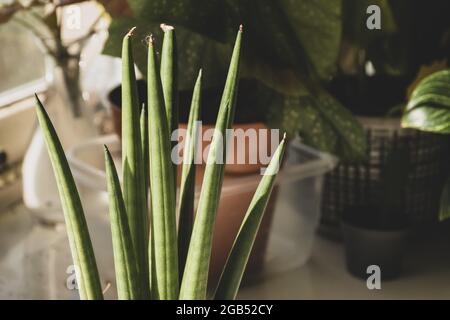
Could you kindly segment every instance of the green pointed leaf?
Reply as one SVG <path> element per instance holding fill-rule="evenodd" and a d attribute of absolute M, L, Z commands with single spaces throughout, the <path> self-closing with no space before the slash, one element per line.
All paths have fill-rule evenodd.
<path fill-rule="evenodd" d="M 257 188 L 242 223 L 239 231 L 236 237 L 220 279 L 215 295 L 215 299 L 235 299 L 237 293 L 240 285 L 243 274 L 261 222 L 274 185 L 284 152 L 285 146 L 285 139 L 283 139 L 273 156 L 267 169 Z"/>
<path fill-rule="evenodd" d="M 147 110 L 144 104 L 141 109 L 140 120 L 141 145 L 142 155 L 143 159 L 144 175 L 144 186 L 146 197 L 146 204 L 148 204 L 148 199 L 147 199 L 149 188 L 149 154 L 148 147 L 149 149 L 148 134 L 148 123 Z"/>
<path fill-rule="evenodd" d="M 121 300 L 138 299 L 142 299 L 139 280 L 140 279 L 137 267 L 133 246 L 131 235 L 129 228 L 125 206 L 118 176 L 112 157 L 107 147 L 105 145 L 105 160 L 107 183 L 109 199 L 109 207 L 112 236 L 115 269 L 118 298 Z"/>
<path fill-rule="evenodd" d="M 168 124 L 169 134 L 170 138 L 174 132 L 178 127 L 178 90 L 177 79 L 178 75 L 177 68 L 177 53 L 175 32 L 173 27 L 165 24 L 161 24 L 161 28 L 164 33 L 162 48 L 161 59 L 160 74 L 162 85 L 165 106 Z M 177 179 L 177 165 L 173 162 L 174 179 L 176 185 Z M 172 150 L 177 147 L 178 139 L 174 139 L 171 144 Z"/>
<path fill-rule="evenodd" d="M 148 261 L 147 252 L 148 241 L 146 197 L 145 186 L 143 157 L 140 143 L 136 143 L 136 141 L 141 141 L 140 126 L 140 110 L 134 66 L 134 62 L 131 42 L 131 38 L 134 28 L 123 38 L 122 55 L 122 144 L 124 196 L 125 205 L 138 268 L 139 273 L 141 277 L 140 282 L 143 287 L 143 292 L 150 292 L 147 286 L 148 282 Z"/>
<path fill-rule="evenodd" d="M 150 190 L 152 205 L 152 228 L 154 240 L 154 247 L 156 278 L 151 280 L 156 282 L 157 291 L 155 296 L 160 299 L 177 299 L 179 287 L 178 264 L 175 200 L 175 190 L 173 166 L 171 160 L 171 147 L 168 126 L 161 81 L 159 75 L 153 37 L 149 40 L 147 80 L 148 84 L 148 113 L 149 135 Z"/>
<path fill-rule="evenodd" d="M 404 112 L 402 119 L 402 126 L 404 127 L 417 129 L 430 132 L 450 134 L 450 69 L 436 72 L 422 80 L 414 90 Z"/>
<path fill-rule="evenodd" d="M 195 181 L 196 171 L 195 160 L 197 140 L 197 123 L 200 119 L 201 97 L 201 84 L 202 72 L 200 69 L 195 85 L 191 104 L 187 130 L 183 152 L 183 162 L 180 189 L 179 221 L 178 234 L 178 241 L 179 263 L 180 276 L 184 275 L 183 274 L 193 226 L 194 214 L 195 186 Z"/>
<path fill-rule="evenodd" d="M 57 184 L 62 205 L 67 232 L 73 261 L 77 271 L 76 274 L 80 297 L 82 299 L 103 299 L 103 297 L 100 280 L 94 254 L 85 217 L 79 195 L 63 149 L 49 117 L 36 94 L 38 120 L 45 139 Z"/>
<path fill-rule="evenodd" d="M 240 29 L 237 36 L 221 102 L 215 130 L 210 147 L 201 190 L 191 239 L 180 291 L 180 299 L 206 299 L 206 293 L 214 224 L 219 201 L 224 171 L 224 159 L 226 159 L 226 129 L 230 128 L 233 121 L 239 73 L 239 65 L 241 46 L 242 28 Z"/>
<path fill-rule="evenodd" d="M 149 156 L 148 115 L 147 109 L 144 103 L 142 106 L 140 118 L 141 145 L 143 155 L 144 176 L 144 180 L 146 199 L 146 205 L 147 219 L 150 223 L 148 223 L 148 229 L 147 233 L 149 237 L 148 254 L 148 271 L 149 277 L 148 281 L 149 285 L 149 290 L 150 292 L 148 298 L 152 298 L 154 290 L 152 279 L 154 279 L 153 270 L 154 263 L 151 262 L 154 260 L 153 252 L 152 248 L 154 244 L 153 239 L 153 234 L 151 230 L 151 224 L 150 216 L 148 211 L 149 205 L 149 188 L 150 184 L 149 177 Z"/>
<path fill-rule="evenodd" d="M 156 268 L 155 245 L 155 239 L 153 229 L 154 231 L 154 222 L 153 217 L 151 217 L 150 226 L 150 233 L 149 246 L 148 250 L 149 254 L 148 253 L 149 259 L 149 276 L 150 298 L 153 299 L 158 299 L 159 295 L 158 294 L 158 289 L 156 272 Z"/>
<path fill-rule="evenodd" d="M 165 104 L 166 111 L 169 131 L 170 135 L 178 126 L 178 95 L 177 78 L 178 74 L 177 69 L 177 56 L 175 32 L 173 27 L 168 25 L 162 24 L 161 27 L 164 32 L 164 37 L 162 46 L 161 61 L 160 73 Z"/>

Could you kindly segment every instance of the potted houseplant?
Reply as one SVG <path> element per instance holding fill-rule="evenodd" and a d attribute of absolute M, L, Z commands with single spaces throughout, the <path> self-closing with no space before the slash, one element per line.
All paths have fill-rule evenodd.
<path fill-rule="evenodd" d="M 401 272 L 402 257 L 410 223 L 404 211 L 404 203 L 406 188 L 409 181 L 410 163 L 409 149 L 400 146 L 391 148 L 387 153 L 386 164 L 381 173 L 379 192 L 374 203 L 364 206 L 365 205 L 350 207 L 343 215 L 341 221 L 342 230 L 345 246 L 347 267 L 350 273 L 362 278 L 366 278 L 368 267 L 372 265 L 378 266 L 381 270 L 383 279 L 393 279 Z"/>
<path fill-rule="evenodd" d="M 189 66 L 178 70 L 178 85 L 179 119 L 182 127 L 188 120 L 188 109 L 193 81 L 191 69 L 204 67 L 204 77 L 208 80 L 204 87 L 203 103 L 208 107 L 202 109 L 203 128 L 207 129 L 213 125 L 221 95 L 222 78 L 226 71 L 226 57 L 232 48 L 226 43 L 233 34 L 234 25 L 242 23 L 246 26 L 247 34 L 246 51 L 243 55 L 241 89 L 238 94 L 234 128 L 259 131 L 269 128 L 280 128 L 293 138 L 300 131 L 305 142 L 319 149 L 353 159 L 361 159 L 365 149 L 362 129 L 349 112 L 326 91 L 323 85 L 335 71 L 335 63 L 338 56 L 341 27 L 341 0 L 331 4 L 327 1 L 320 1 L 314 4 L 307 1 L 292 2 L 254 1 L 250 2 L 232 1 L 222 3 L 202 2 L 186 0 L 176 2 L 180 10 L 173 10 L 173 6 L 157 1 L 127 0 L 132 15 L 114 17 L 109 28 L 109 37 L 103 52 L 116 56 L 120 54 L 119 40 L 125 29 L 137 25 L 136 37 L 143 39 L 150 32 L 160 34 L 159 22 L 164 21 L 175 25 L 177 29 L 178 65 Z M 227 252 L 231 247 L 234 234 L 237 230 L 253 191 L 236 196 L 234 201 L 224 202 L 219 211 L 214 243 L 214 258 L 211 264 L 214 273 L 218 276 Z M 269 232 L 272 209 L 268 209 L 262 226 L 253 257 L 248 264 L 256 270 L 262 266 L 263 253 Z M 231 180 L 237 175 L 245 175 L 257 173 L 261 164 L 227 165 L 225 169 L 225 179 Z M 141 71 L 145 70 L 146 62 L 145 57 L 136 55 L 136 64 Z M 229 212 L 236 213 L 231 220 Z M 252 146 L 245 145 L 246 152 Z M 275 200 L 275 191 L 271 203 Z"/>
<path fill-rule="evenodd" d="M 402 251 L 406 242 L 408 227 L 411 221 L 402 209 L 409 180 L 408 176 L 411 156 L 405 153 L 406 148 L 392 150 L 383 172 L 381 183 L 382 196 L 377 203 L 369 207 L 352 208 L 343 216 L 342 225 L 346 248 L 346 255 L 347 265 L 350 272 L 360 277 L 367 277 L 366 269 L 370 265 L 378 265 L 384 279 L 394 278 L 400 272 Z M 447 69 L 433 73 L 418 82 L 417 86 L 412 90 L 410 99 L 402 113 L 402 127 L 445 135 L 450 133 L 450 70 Z M 448 166 L 439 173 L 447 180 L 442 192 L 438 194 L 439 220 L 446 220 L 450 215 L 450 185 L 449 170 Z"/>
<path fill-rule="evenodd" d="M 235 146 L 228 151 L 229 160 L 225 166 L 224 185 L 230 187 L 241 188 L 234 181 L 237 176 L 252 176 L 258 180 L 260 171 L 265 165 L 261 159 L 261 154 L 275 151 L 272 138 L 279 142 L 262 122 L 257 121 L 255 114 L 251 107 L 252 103 L 242 99 L 246 97 L 240 93 L 255 89 L 245 80 L 240 83 L 241 91 L 237 95 L 236 103 L 238 107 L 235 115 L 234 132 L 242 132 L 243 140 L 238 134 L 230 137 L 230 145 Z M 234 238 L 238 231 L 257 186 L 255 183 L 251 188 L 242 188 L 242 192 L 236 192 L 222 199 L 219 204 L 212 247 L 212 256 L 209 273 L 210 284 L 214 285 L 219 279 L 222 267 L 233 244 Z M 270 200 L 248 263 L 248 270 L 253 279 L 258 277 L 263 268 L 265 255 L 267 246 L 277 193 L 276 188 Z M 197 185 L 201 184 L 205 170 L 206 160 L 203 156 L 208 149 L 211 141 L 207 134 L 214 129 L 215 108 L 211 107 L 200 109 L 202 123 L 198 128 L 200 137 L 204 138 L 198 145 L 196 153 L 196 159 L 201 161 L 196 176 Z M 193 94 L 184 91 L 180 93 L 176 92 L 171 109 L 175 115 L 179 113 L 180 129 L 186 130 L 189 117 L 187 111 Z M 122 86 L 114 88 L 107 96 L 112 104 L 113 120 L 116 132 L 120 137 L 122 134 L 122 120 L 123 116 L 121 108 Z M 209 106 L 219 105 L 221 97 L 220 89 L 215 87 L 203 90 L 202 102 Z M 140 104 L 146 106 L 147 92 L 145 80 L 141 79 L 137 81 L 137 89 Z M 177 187 L 180 187 L 182 177 L 180 164 L 175 174 L 177 182 Z M 167 32 L 173 32 L 173 27 L 162 23 L 161 27 Z M 245 137 L 246 133 L 255 134 L 256 142 Z M 242 151 L 244 163 L 238 163 L 238 155 Z M 171 129 L 172 134 L 178 128 L 178 122 Z M 177 42 L 175 36 L 173 49 L 177 47 Z M 177 50 L 172 50 L 173 56 L 177 57 Z M 179 137 L 178 142 L 184 143 L 184 139 Z M 253 119 L 251 123 L 244 122 L 249 119 Z M 176 81 L 171 85 L 176 88 Z M 173 68 L 170 72 L 177 72 Z M 179 154 L 183 156 L 182 149 Z M 251 278 L 246 276 L 245 280 Z M 259 133 L 265 131 L 263 135 Z"/>
<path fill-rule="evenodd" d="M 356 160 L 364 157 L 365 145 L 362 128 L 349 112 L 327 91 L 325 85 L 336 71 L 336 62 L 339 55 L 342 29 L 342 1 L 329 2 L 324 0 L 313 3 L 309 1 L 285 1 L 278 3 L 268 0 L 248 2 L 232 1 L 221 3 L 188 0 L 176 1 L 178 9 L 159 1 L 126 0 L 131 12 L 125 16 L 114 16 L 109 27 L 109 37 L 104 49 L 105 54 L 120 56 L 120 40 L 123 31 L 137 25 L 136 37 L 142 39 L 149 33 L 160 34 L 160 20 L 177 26 L 179 66 L 188 64 L 189 68 L 178 71 L 178 90 L 180 94 L 180 121 L 186 122 L 188 113 L 186 108 L 194 80 L 190 69 L 204 68 L 204 77 L 209 80 L 205 87 L 205 103 L 212 106 L 201 111 L 206 123 L 213 123 L 216 112 L 215 101 L 219 100 L 223 76 L 226 72 L 226 57 L 232 48 L 227 44 L 233 35 L 234 25 L 242 23 L 246 26 L 248 40 L 242 63 L 242 84 L 249 90 L 242 90 L 238 98 L 240 102 L 236 117 L 237 123 L 262 123 L 267 127 L 281 128 L 293 137 L 300 131 L 305 142 L 321 150 L 336 154 L 342 157 Z M 145 70 L 146 62 L 144 55 L 136 55 L 136 64 L 141 71 Z"/>
<path fill-rule="evenodd" d="M 423 131 L 446 135 L 450 134 L 450 69 L 440 71 L 436 72 L 421 80 L 412 93 L 409 101 L 406 107 L 403 111 L 402 122 L 402 126 L 408 128 L 412 128 Z M 443 172 L 447 174 L 445 185 L 440 196 L 439 207 L 439 219 L 444 220 L 450 217 L 450 174 L 447 161 L 447 166 Z"/>
<path fill-rule="evenodd" d="M 327 175 L 323 194 L 321 232 L 339 238 L 339 220 L 349 207 L 370 205 L 377 201 L 383 168 L 387 165 L 386 151 L 393 146 L 401 146 L 409 149 L 410 159 L 410 180 L 406 190 L 403 210 L 410 218 L 416 224 L 437 222 L 437 201 L 443 182 L 441 172 L 445 168 L 449 149 L 448 139 L 440 135 L 401 127 L 401 109 L 409 98 L 413 87 L 423 76 L 446 67 L 450 45 L 448 35 L 450 31 L 445 14 L 450 8 L 447 2 L 437 2 L 432 5 L 425 1 L 414 1 L 387 1 L 378 4 L 381 9 L 382 25 L 380 30 L 371 30 L 366 27 L 366 9 L 372 1 L 344 1 L 344 28 L 337 74 L 328 86 L 333 95 L 355 115 L 362 124 L 367 142 L 366 159 L 362 162 L 356 163 L 343 159 L 338 167 Z M 419 16 L 425 27 L 414 28 Z"/>
<path fill-rule="evenodd" d="M 138 102 L 131 44 L 133 29 L 123 38 L 122 114 L 123 174 L 124 185 L 122 191 L 112 158 L 105 145 L 105 153 L 118 297 L 122 299 L 205 299 L 207 295 L 208 269 L 212 242 L 212 232 L 223 179 L 224 166 L 220 159 L 226 152 L 227 139 L 223 139 L 226 129 L 232 126 L 239 74 L 242 28 L 238 31 L 212 143 L 209 150 L 200 197 L 194 221 L 194 202 L 195 168 L 194 159 L 196 140 L 194 132 L 199 115 L 202 78 L 198 77 L 193 95 L 191 113 L 188 126 L 189 137 L 184 150 L 179 210 L 180 223 L 177 231 L 176 224 L 176 198 L 173 162 L 171 156 L 169 123 L 171 109 L 166 109 L 173 74 L 162 68 L 160 78 L 153 37 L 148 41 L 148 112 L 142 111 Z M 38 98 L 37 105 L 38 118 L 43 131 L 59 188 L 71 250 L 75 266 L 80 295 L 81 299 L 103 299 L 102 288 L 80 199 L 62 147 L 49 117 Z M 256 191 L 232 248 L 213 297 L 221 299 L 232 299 L 236 296 L 245 266 L 280 166 L 285 144 L 283 139 Z M 162 65 L 174 63 L 173 52 L 169 50 L 162 55 Z M 151 216 L 150 220 L 147 211 L 147 188 L 150 183 Z M 172 34 L 164 38 L 168 45 L 173 46 Z"/>
<path fill-rule="evenodd" d="M 255 120 L 254 114 L 249 106 L 253 104 L 243 101 L 243 94 L 238 94 L 236 103 L 238 107 L 242 106 L 243 108 L 236 110 L 235 121 L 232 128 L 237 132 L 242 130 L 243 136 L 247 133 L 255 134 L 257 140 L 251 143 L 250 139 L 245 138 L 244 143 L 238 140 L 238 136 L 232 136 L 234 148 L 229 150 L 229 158 L 233 160 L 225 165 L 224 185 L 228 187 L 233 187 L 241 192 L 234 192 L 221 199 L 217 215 L 213 243 L 212 257 L 210 265 L 210 283 L 214 284 L 219 280 L 221 269 L 227 257 L 253 195 L 257 187 L 257 183 L 248 188 L 242 188 L 235 182 L 236 178 L 247 176 L 258 178 L 261 169 L 264 165 L 259 156 L 263 152 L 274 152 L 270 130 L 267 135 L 259 135 L 260 131 L 268 130 L 262 122 L 245 122 L 245 118 Z M 244 277 L 244 282 L 258 277 L 263 269 L 265 257 L 276 200 L 277 186 L 274 191 L 270 200 L 248 263 L 248 276 Z M 204 108 L 199 111 L 202 115 L 202 119 L 200 136 L 206 138 L 197 148 L 196 158 L 201 161 L 197 170 L 196 179 L 197 186 L 201 185 L 205 168 L 205 159 L 203 155 L 209 147 L 211 140 L 207 138 L 207 132 L 214 128 L 212 108 Z M 109 93 L 108 97 L 112 105 L 113 120 L 116 134 L 122 136 L 121 92 L 122 88 L 120 86 L 115 88 Z M 183 92 L 179 95 L 180 115 L 180 129 L 185 130 L 187 126 L 189 114 L 185 114 L 192 95 Z M 210 106 L 219 105 L 220 93 L 215 89 L 203 90 L 202 99 L 203 103 Z M 147 92 L 145 80 L 141 79 L 136 82 L 140 104 L 146 105 Z M 252 89 L 247 82 L 240 82 L 240 92 L 245 92 Z M 238 163 L 237 156 L 240 152 L 244 152 L 245 163 Z M 177 188 L 181 183 L 181 164 L 177 171 Z M 183 142 L 183 138 L 179 138 L 179 142 Z M 181 157 L 184 152 L 180 151 Z"/>

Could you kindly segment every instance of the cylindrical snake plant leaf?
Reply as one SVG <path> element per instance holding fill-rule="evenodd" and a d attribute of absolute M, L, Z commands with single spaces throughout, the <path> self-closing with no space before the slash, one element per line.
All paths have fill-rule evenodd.
<path fill-rule="evenodd" d="M 234 121 L 235 110 L 236 106 L 236 102 L 238 91 L 239 78 L 240 68 L 241 40 L 243 32 L 243 27 L 241 24 L 236 38 L 234 47 L 226 80 L 223 93 L 221 99 L 220 105 L 220 109 L 225 108 L 228 103 L 230 103 L 230 111 L 227 128 L 230 129 Z"/>
<path fill-rule="evenodd" d="M 73 262 L 75 266 L 77 282 L 81 299 L 103 299 L 102 290 L 98 271 L 88 229 L 79 195 L 63 149 L 49 117 L 36 94 L 37 109 L 37 113 L 40 126 L 45 139 L 57 184 L 62 205 Z"/>
<path fill-rule="evenodd" d="M 109 207 L 112 238 L 117 289 L 118 298 L 121 300 L 142 299 L 142 293 L 140 289 L 139 279 L 140 279 L 137 268 L 135 256 L 125 208 L 125 206 L 119 180 L 113 160 L 107 147 L 105 145 L 105 161 L 107 184 L 109 199 Z"/>
<path fill-rule="evenodd" d="M 143 160 L 144 174 L 144 183 L 145 193 L 148 197 L 149 187 L 149 154 L 148 147 L 149 149 L 148 134 L 148 120 L 146 106 L 142 104 L 140 119 L 141 146 Z M 148 205 L 148 201 L 146 201 L 147 207 Z M 148 209 L 147 214 L 148 216 Z"/>
<path fill-rule="evenodd" d="M 265 172 L 252 199 L 235 240 L 229 255 L 220 279 L 215 295 L 215 299 L 235 299 L 246 266 L 266 207 L 270 197 L 277 175 L 281 163 L 285 148 L 285 137 L 278 147 L 273 156 L 268 167 Z"/>
<path fill-rule="evenodd" d="M 238 83 L 242 28 L 240 28 L 235 43 L 225 86 L 222 98 L 215 129 L 210 147 L 201 190 L 193 229 L 180 291 L 180 299 L 206 299 L 206 295 L 208 275 L 211 252 L 212 240 L 215 218 L 220 198 L 220 194 L 223 178 L 227 144 L 226 133 L 226 129 L 231 127 L 233 119 Z"/>
<path fill-rule="evenodd" d="M 153 37 L 150 37 L 148 55 L 148 72 L 147 76 L 148 90 L 149 155 L 150 175 L 150 189 L 152 208 L 152 230 L 154 239 L 154 247 L 156 278 L 151 280 L 156 282 L 157 290 L 155 299 L 177 299 L 179 288 L 178 261 L 175 197 L 175 185 L 173 167 L 171 159 L 171 146 L 167 119 L 157 61 Z"/>
<path fill-rule="evenodd" d="M 178 77 L 177 66 L 177 57 L 176 38 L 174 29 L 172 26 L 165 24 L 161 24 L 161 28 L 164 33 L 161 55 L 160 75 L 162 84 L 163 93 L 168 124 L 169 134 L 170 138 L 178 127 L 178 88 L 177 81 Z M 175 163 L 173 164 L 174 174 L 174 179 L 176 182 L 177 167 Z M 172 140 L 172 149 L 177 147 L 177 139 Z"/>
<path fill-rule="evenodd" d="M 147 232 L 148 236 L 152 237 L 151 228 L 151 218 L 149 214 L 149 197 L 148 199 L 149 191 L 149 156 L 148 125 L 148 119 L 146 106 L 143 104 L 142 106 L 140 120 L 141 145 L 141 149 L 143 154 L 144 176 L 144 182 L 146 198 L 147 226 Z M 149 297 L 151 300 L 152 284 L 152 268 L 153 264 L 151 263 L 152 259 L 151 255 L 152 255 L 151 245 L 149 245 L 148 258 L 148 269 L 149 279 L 148 278 L 149 285 L 148 285 L 150 292 Z M 150 243 L 152 243 L 151 237 L 150 239 Z"/>
<path fill-rule="evenodd" d="M 183 151 L 183 159 L 180 192 L 179 209 L 178 214 L 179 218 L 178 229 L 178 245 L 179 259 L 180 281 L 183 274 L 193 226 L 194 214 L 195 188 L 195 184 L 196 170 L 195 161 L 197 141 L 197 127 L 200 116 L 201 100 L 201 85 L 202 71 L 200 70 L 194 87 L 186 135 Z"/>
<path fill-rule="evenodd" d="M 123 169 L 123 191 L 126 211 L 134 249 L 137 261 L 138 271 L 141 277 L 140 282 L 143 286 L 143 292 L 149 292 L 148 285 L 148 256 L 147 213 L 145 184 L 144 173 L 144 166 L 140 141 L 141 141 L 140 126 L 140 108 L 134 66 L 131 38 L 134 28 L 123 38 L 122 51 L 122 147 Z"/>

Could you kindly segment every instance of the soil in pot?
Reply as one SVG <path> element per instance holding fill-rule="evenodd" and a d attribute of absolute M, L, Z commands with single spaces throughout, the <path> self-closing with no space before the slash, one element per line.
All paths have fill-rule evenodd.
<path fill-rule="evenodd" d="M 397 215 L 393 214 L 393 219 L 386 223 L 378 219 L 381 211 L 375 207 L 362 206 L 349 209 L 344 216 L 341 222 L 341 227 L 344 240 L 345 248 L 346 265 L 349 272 L 355 276 L 364 279 L 368 279 L 368 266 L 375 265 L 380 268 L 381 276 L 382 281 L 397 278 L 401 272 L 402 268 L 403 255 L 409 230 L 407 222 L 403 215 Z"/>

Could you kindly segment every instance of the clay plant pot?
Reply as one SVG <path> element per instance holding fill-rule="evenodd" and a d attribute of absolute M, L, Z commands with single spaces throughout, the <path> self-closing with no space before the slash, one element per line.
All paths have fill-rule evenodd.
<path fill-rule="evenodd" d="M 245 160 L 252 159 L 257 159 L 256 163 L 248 164 L 237 164 L 233 162 L 225 164 L 225 173 L 222 193 L 216 217 L 213 239 L 209 276 L 209 286 L 214 286 L 219 279 L 229 253 L 249 205 L 261 178 L 260 169 L 265 166 L 259 157 L 260 146 L 266 146 L 270 149 L 271 134 L 259 134 L 259 130 L 267 130 L 266 126 L 262 123 L 234 124 L 233 129 L 246 131 L 253 130 L 257 133 L 257 147 L 249 143 L 249 139 L 245 139 L 245 144 L 238 145 L 236 136 L 232 136 L 235 141 L 229 151 L 229 159 L 237 159 L 239 151 L 243 153 Z M 261 273 L 263 267 L 277 195 L 277 187 L 275 187 L 268 204 L 256 238 L 243 281 L 244 284 L 256 280 Z M 197 168 L 196 184 L 200 191 L 205 165 L 205 157 L 202 157 L 202 162 Z M 202 156 L 211 141 L 202 141 L 202 146 L 197 148 L 197 156 Z M 215 128 L 211 125 L 202 125 L 202 137 L 206 131 Z M 250 178 L 253 183 L 241 185 L 242 178 Z M 180 124 L 180 129 L 185 129 L 187 124 Z M 177 178 L 181 178 L 181 167 Z"/>
<path fill-rule="evenodd" d="M 228 150 L 227 161 L 225 168 L 225 173 L 240 175 L 260 173 L 260 169 L 267 165 L 263 163 L 260 153 L 260 147 L 265 147 L 265 150 L 273 151 L 271 145 L 272 133 L 263 122 L 255 122 L 251 123 L 236 124 L 231 128 L 236 132 L 241 132 L 242 134 L 235 134 L 229 141 L 230 146 Z M 202 124 L 201 129 L 201 136 L 206 138 L 202 140 L 201 148 L 198 146 L 196 156 L 200 165 L 205 165 L 206 161 L 205 151 L 209 146 L 212 133 L 214 129 L 214 125 Z M 182 122 L 179 126 L 179 130 L 185 130 L 187 125 Z M 251 141 L 249 132 L 253 132 L 256 139 Z M 182 158 L 182 151 L 179 152 Z M 239 137 L 244 137 L 243 141 Z M 209 130 L 210 134 L 206 134 Z M 180 145 L 182 149 L 182 142 Z"/>

